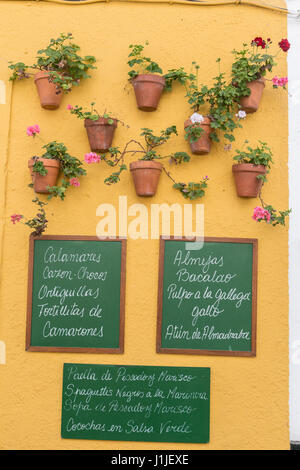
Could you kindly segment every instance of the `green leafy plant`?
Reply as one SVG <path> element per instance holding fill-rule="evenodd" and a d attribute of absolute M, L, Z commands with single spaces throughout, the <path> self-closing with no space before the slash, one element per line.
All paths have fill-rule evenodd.
<path fill-rule="evenodd" d="M 108 153 L 98 156 L 95 154 L 86 154 L 86 163 L 93 163 L 103 161 L 108 165 L 112 167 L 117 167 L 117 171 L 115 171 L 104 180 L 105 184 L 111 185 L 120 181 L 120 176 L 123 171 L 128 170 L 125 161 L 127 154 L 135 155 L 140 154 L 139 160 L 145 161 L 162 160 L 168 159 L 170 164 L 174 163 L 177 165 L 185 162 L 189 162 L 191 157 L 185 152 L 177 152 L 166 155 L 162 155 L 158 152 L 157 148 L 164 144 L 170 139 L 172 135 L 178 135 L 176 126 L 171 126 L 161 131 L 159 135 L 155 135 L 152 129 L 142 127 L 140 136 L 144 139 L 143 143 L 132 139 L 127 143 L 122 151 L 117 147 L 110 148 Z M 178 190 L 183 194 L 185 198 L 194 199 L 204 197 L 206 185 L 203 180 L 198 183 L 177 183 L 163 163 L 162 167 L 165 173 L 173 181 L 173 188 Z M 136 146 L 132 149 L 130 148 L 132 144 Z"/>
<path fill-rule="evenodd" d="M 48 170 L 45 167 L 43 162 L 37 159 L 39 157 L 33 157 L 35 161 L 33 166 L 32 169 L 33 173 L 36 173 L 42 176 L 46 176 L 48 174 Z"/>
<path fill-rule="evenodd" d="M 273 154 L 271 150 L 265 142 L 259 141 L 259 145 L 254 148 L 247 146 L 246 150 L 240 149 L 242 150 L 236 149 L 236 155 L 232 158 L 239 163 L 247 163 L 255 165 L 264 165 L 266 168 L 266 174 L 264 175 L 259 175 L 256 177 L 264 182 L 268 181 L 266 176 L 268 174 L 272 164 L 274 163 L 272 158 Z M 248 143 L 247 139 L 244 143 Z"/>
<path fill-rule="evenodd" d="M 165 89 L 170 92 L 175 81 L 184 86 L 188 77 L 183 67 L 178 68 L 180 69 L 173 69 L 169 70 L 166 74 L 163 75 L 165 79 Z"/>
<path fill-rule="evenodd" d="M 192 71 L 187 77 L 184 84 L 186 89 L 186 96 L 190 105 L 191 109 L 196 113 L 196 121 L 192 119 L 192 124 L 185 127 L 185 139 L 191 143 L 195 142 L 203 136 L 204 130 L 201 126 L 201 121 L 204 119 L 202 115 L 198 114 L 199 110 L 206 102 L 206 96 L 209 88 L 205 85 L 199 86 L 199 79 L 198 75 L 200 66 L 196 62 L 192 62 Z"/>
<path fill-rule="evenodd" d="M 55 83 L 57 87 L 58 93 L 62 90 L 66 93 L 70 92 L 73 86 L 78 86 L 82 79 L 90 78 L 89 70 L 97 68 L 93 65 L 96 61 L 95 57 L 89 55 L 82 57 L 78 54 L 80 47 L 72 42 L 73 38 L 72 33 L 62 34 L 56 39 L 51 39 L 49 44 L 45 49 L 37 50 L 36 62 L 32 65 L 27 65 L 22 62 L 13 63 L 11 61 L 9 67 L 13 72 L 9 80 L 20 80 L 31 76 L 30 70 L 49 72 L 49 81 Z"/>
<path fill-rule="evenodd" d="M 205 194 L 205 190 L 207 187 L 207 182 L 209 178 L 206 176 L 198 183 L 189 182 L 188 184 L 184 183 L 175 183 L 174 188 L 179 190 L 185 198 L 192 200 L 194 200 L 203 197 Z"/>
<path fill-rule="evenodd" d="M 186 88 L 186 97 L 188 98 L 188 102 L 190 106 L 193 111 L 198 113 L 200 109 L 206 102 L 206 96 L 208 92 L 208 87 L 205 85 L 199 85 L 199 70 L 200 66 L 195 62 L 193 60 L 192 65 L 192 69 L 185 82 Z"/>
<path fill-rule="evenodd" d="M 131 79 L 142 73 L 152 73 L 163 74 L 161 67 L 149 57 L 147 57 L 143 54 L 144 50 L 144 45 L 134 45 L 132 44 L 128 47 L 130 48 L 129 59 L 128 63 L 129 67 L 135 69 L 128 71 L 129 78 Z M 145 45 L 149 45 L 148 41 L 146 41 Z"/>
<path fill-rule="evenodd" d="M 130 81 L 140 74 L 158 74 L 162 75 L 165 79 L 165 90 L 171 91 L 173 85 L 175 81 L 177 81 L 182 84 L 184 84 L 187 77 L 183 67 L 177 69 L 173 69 L 169 70 L 165 75 L 162 69 L 157 62 L 154 62 L 151 58 L 144 55 L 144 45 L 136 45 L 131 44 L 129 47 L 130 49 L 128 65 L 132 69 L 128 73 Z M 146 41 L 145 45 L 149 45 L 149 41 Z"/>
<path fill-rule="evenodd" d="M 192 109 L 199 117 L 204 117 L 198 113 L 203 106 L 210 121 L 210 125 L 212 130 L 210 137 L 213 141 L 219 142 L 219 132 L 222 132 L 225 138 L 232 142 L 234 138 L 233 132 L 237 127 L 241 127 L 240 120 L 235 118 L 240 116 L 236 114 L 238 107 L 237 103 L 240 97 L 236 88 L 229 82 L 225 81 L 225 75 L 220 70 L 220 65 L 221 59 L 216 59 L 219 66 L 219 74 L 215 77 L 212 86 L 200 85 L 198 80 L 199 66 L 196 62 L 192 62 L 192 71 L 187 77 L 185 84 L 186 88 L 186 96 Z M 200 138 L 203 133 L 201 125 L 201 121 L 192 124 L 185 128 L 185 139 L 194 142 Z"/>
<path fill-rule="evenodd" d="M 83 120 L 88 119 L 93 121 L 97 121 L 98 119 L 103 118 L 107 119 L 108 124 L 113 125 L 114 121 L 115 120 L 125 126 L 125 123 L 119 119 L 116 118 L 111 116 L 111 113 L 109 113 L 105 110 L 102 114 L 97 111 L 95 107 L 96 102 L 91 102 L 90 106 L 90 110 L 87 110 L 87 109 L 77 105 L 74 106 L 68 105 L 67 108 L 71 113 L 78 117 L 78 118 Z M 126 127 L 129 128 L 128 124 Z"/>
<path fill-rule="evenodd" d="M 48 221 L 46 218 L 46 213 L 44 207 L 48 203 L 41 202 L 37 197 L 31 201 L 38 205 L 38 211 L 36 215 L 32 219 L 28 219 L 23 222 L 26 218 L 20 214 L 15 214 L 11 215 L 11 222 L 15 225 L 16 222 L 21 222 L 33 229 L 32 236 L 40 236 L 46 230 Z"/>
<path fill-rule="evenodd" d="M 219 142 L 218 132 L 222 132 L 225 138 L 231 142 L 235 140 L 233 133 L 236 128 L 241 128 L 240 120 L 236 119 L 237 103 L 239 98 L 237 90 L 231 83 L 227 83 L 222 72 L 214 78 L 214 83 L 207 93 L 207 101 L 209 105 L 209 116 L 211 120 L 211 127 L 213 131 L 210 136 L 212 140 Z"/>
<path fill-rule="evenodd" d="M 108 119 L 108 124 L 112 125 L 114 121 L 110 114 L 105 111 L 102 115 L 95 108 L 95 102 L 90 103 L 91 109 L 87 110 L 80 106 L 76 105 L 74 107 L 70 105 L 69 104 L 67 108 L 70 110 L 71 114 L 72 114 L 76 115 L 79 119 L 85 120 L 83 119 L 89 119 L 95 121 L 102 117 Z"/>
<path fill-rule="evenodd" d="M 86 170 L 82 166 L 82 162 L 75 157 L 73 157 L 69 154 L 65 145 L 56 141 L 52 141 L 42 147 L 46 151 L 39 157 L 32 157 L 35 161 L 32 170 L 33 172 L 43 176 L 47 174 L 48 172 L 43 163 L 39 158 L 48 159 L 54 159 L 59 161 L 61 171 L 63 175 L 63 178 L 60 185 L 56 186 L 48 186 L 47 188 L 49 192 L 48 200 L 54 197 L 60 197 L 63 201 L 67 188 L 71 186 L 79 186 L 79 182 L 78 178 L 81 176 L 86 175 Z"/>
<path fill-rule="evenodd" d="M 185 127 L 185 137 L 184 135 L 185 140 L 187 140 L 192 143 L 197 141 L 200 137 L 201 138 L 204 133 L 204 129 L 201 127 L 201 123 L 195 123 Z"/>

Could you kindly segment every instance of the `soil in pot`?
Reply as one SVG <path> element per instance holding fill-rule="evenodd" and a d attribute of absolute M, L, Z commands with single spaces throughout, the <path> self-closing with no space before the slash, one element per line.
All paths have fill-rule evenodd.
<path fill-rule="evenodd" d="M 203 122 L 199 123 L 204 132 L 203 133 L 201 137 L 194 142 L 189 142 L 191 150 L 192 153 L 198 155 L 208 154 L 210 152 L 211 146 L 211 142 L 210 135 L 211 131 L 210 122 L 211 122 L 209 118 L 205 117 Z M 193 124 L 189 118 L 188 120 L 186 120 L 184 124 L 184 128 L 185 128 L 192 125 L 196 125 L 198 124 Z"/>
<path fill-rule="evenodd" d="M 141 74 L 132 79 L 132 84 L 135 92 L 138 109 L 149 112 L 156 110 L 160 100 L 161 95 L 163 91 L 165 84 L 165 80 L 162 76 L 154 74 Z"/>
<path fill-rule="evenodd" d="M 28 166 L 30 170 L 34 191 L 37 193 L 49 193 L 46 186 L 55 186 L 57 181 L 58 176 L 60 167 L 59 161 L 54 159 L 49 159 L 39 158 L 38 161 L 42 161 L 45 167 L 48 172 L 47 175 L 43 176 L 39 174 L 32 171 L 32 168 L 35 162 L 34 158 L 28 161 Z"/>
<path fill-rule="evenodd" d="M 263 165 L 256 165 L 245 163 L 240 164 L 234 164 L 232 167 L 232 173 L 233 171 L 236 187 L 237 195 L 240 197 L 256 198 L 259 194 L 259 192 L 262 186 L 262 180 L 257 178 L 258 175 L 266 175 L 266 167 Z"/>
<path fill-rule="evenodd" d="M 114 124 L 109 124 L 109 119 L 100 117 L 96 122 L 90 119 L 85 119 L 84 125 L 86 129 L 91 150 L 95 152 L 106 152 L 112 145 L 115 130 L 117 126 L 117 119 L 112 119 Z"/>
<path fill-rule="evenodd" d="M 141 160 L 130 163 L 130 169 L 133 179 L 135 187 L 136 193 L 139 196 L 143 196 L 150 197 L 155 195 L 157 188 L 162 169 L 162 164 L 158 162 L 152 161 L 143 161 Z"/>
<path fill-rule="evenodd" d="M 49 74 L 45 72 L 39 72 L 35 74 L 34 81 L 36 85 L 41 105 L 44 109 L 53 110 L 57 109 L 60 105 L 62 99 L 63 93 L 62 91 L 58 92 L 59 91 L 56 86 L 53 82 L 49 82 Z"/>
<path fill-rule="evenodd" d="M 242 97 L 240 101 L 240 105 L 241 105 L 243 110 L 247 113 L 253 113 L 257 111 L 262 97 L 263 91 L 265 87 L 265 80 L 264 78 L 260 78 L 260 79 L 250 82 L 247 85 L 251 92 L 249 96 L 243 97 Z"/>

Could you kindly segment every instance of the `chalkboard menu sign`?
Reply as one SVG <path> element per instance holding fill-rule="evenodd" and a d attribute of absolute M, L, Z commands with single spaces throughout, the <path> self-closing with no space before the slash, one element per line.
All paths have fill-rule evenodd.
<path fill-rule="evenodd" d="M 124 348 L 124 318 L 126 239 L 100 240 L 96 237 L 82 236 L 43 236 L 30 238 L 29 259 L 28 294 L 26 349 L 30 351 L 109 353 L 122 353 Z"/>
<path fill-rule="evenodd" d="M 62 438 L 134 441 L 167 442 L 200 443 L 209 442 L 210 387 L 210 369 L 193 367 L 165 367 L 120 365 L 64 364 L 63 377 L 62 412 L 62 420 L 61 431 Z"/>
<path fill-rule="evenodd" d="M 160 247 L 160 265 L 158 295 L 157 352 L 162 353 L 219 355 L 238 356 L 256 356 L 256 304 L 257 282 L 257 239 L 213 238 L 207 237 L 202 244 L 195 242 L 195 249 L 191 249 L 191 243 L 184 239 L 168 239 L 161 238 Z"/>

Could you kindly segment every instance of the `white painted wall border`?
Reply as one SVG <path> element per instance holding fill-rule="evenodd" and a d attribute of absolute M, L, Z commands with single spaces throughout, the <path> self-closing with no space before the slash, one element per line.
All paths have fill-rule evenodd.
<path fill-rule="evenodd" d="M 290 217 L 289 234 L 289 323 L 290 337 L 289 341 L 290 349 L 290 438 L 291 442 L 300 442 L 300 17 L 288 16 L 288 38 L 291 44 L 288 56 L 289 100 L 289 189 L 290 193 L 289 200 L 289 205 L 292 209 L 292 213 Z M 300 7 L 300 0 L 287 0 L 287 7 L 292 10 L 298 10 Z"/>
<path fill-rule="evenodd" d="M 6 102 L 6 86 L 4 81 L 2 80 L 0 80 L 0 104 L 4 104 L 5 106 Z"/>

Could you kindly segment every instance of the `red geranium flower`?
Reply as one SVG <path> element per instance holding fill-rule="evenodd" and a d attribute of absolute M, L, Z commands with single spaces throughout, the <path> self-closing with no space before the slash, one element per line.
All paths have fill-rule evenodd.
<path fill-rule="evenodd" d="M 278 43 L 280 48 L 285 52 L 287 52 L 288 51 L 290 47 L 290 43 L 289 43 L 288 39 L 283 39 Z"/>
<path fill-rule="evenodd" d="M 256 45 L 258 47 L 262 47 L 260 48 L 265 49 L 266 45 L 266 42 L 260 37 L 256 37 L 251 43 L 251 45 Z"/>

